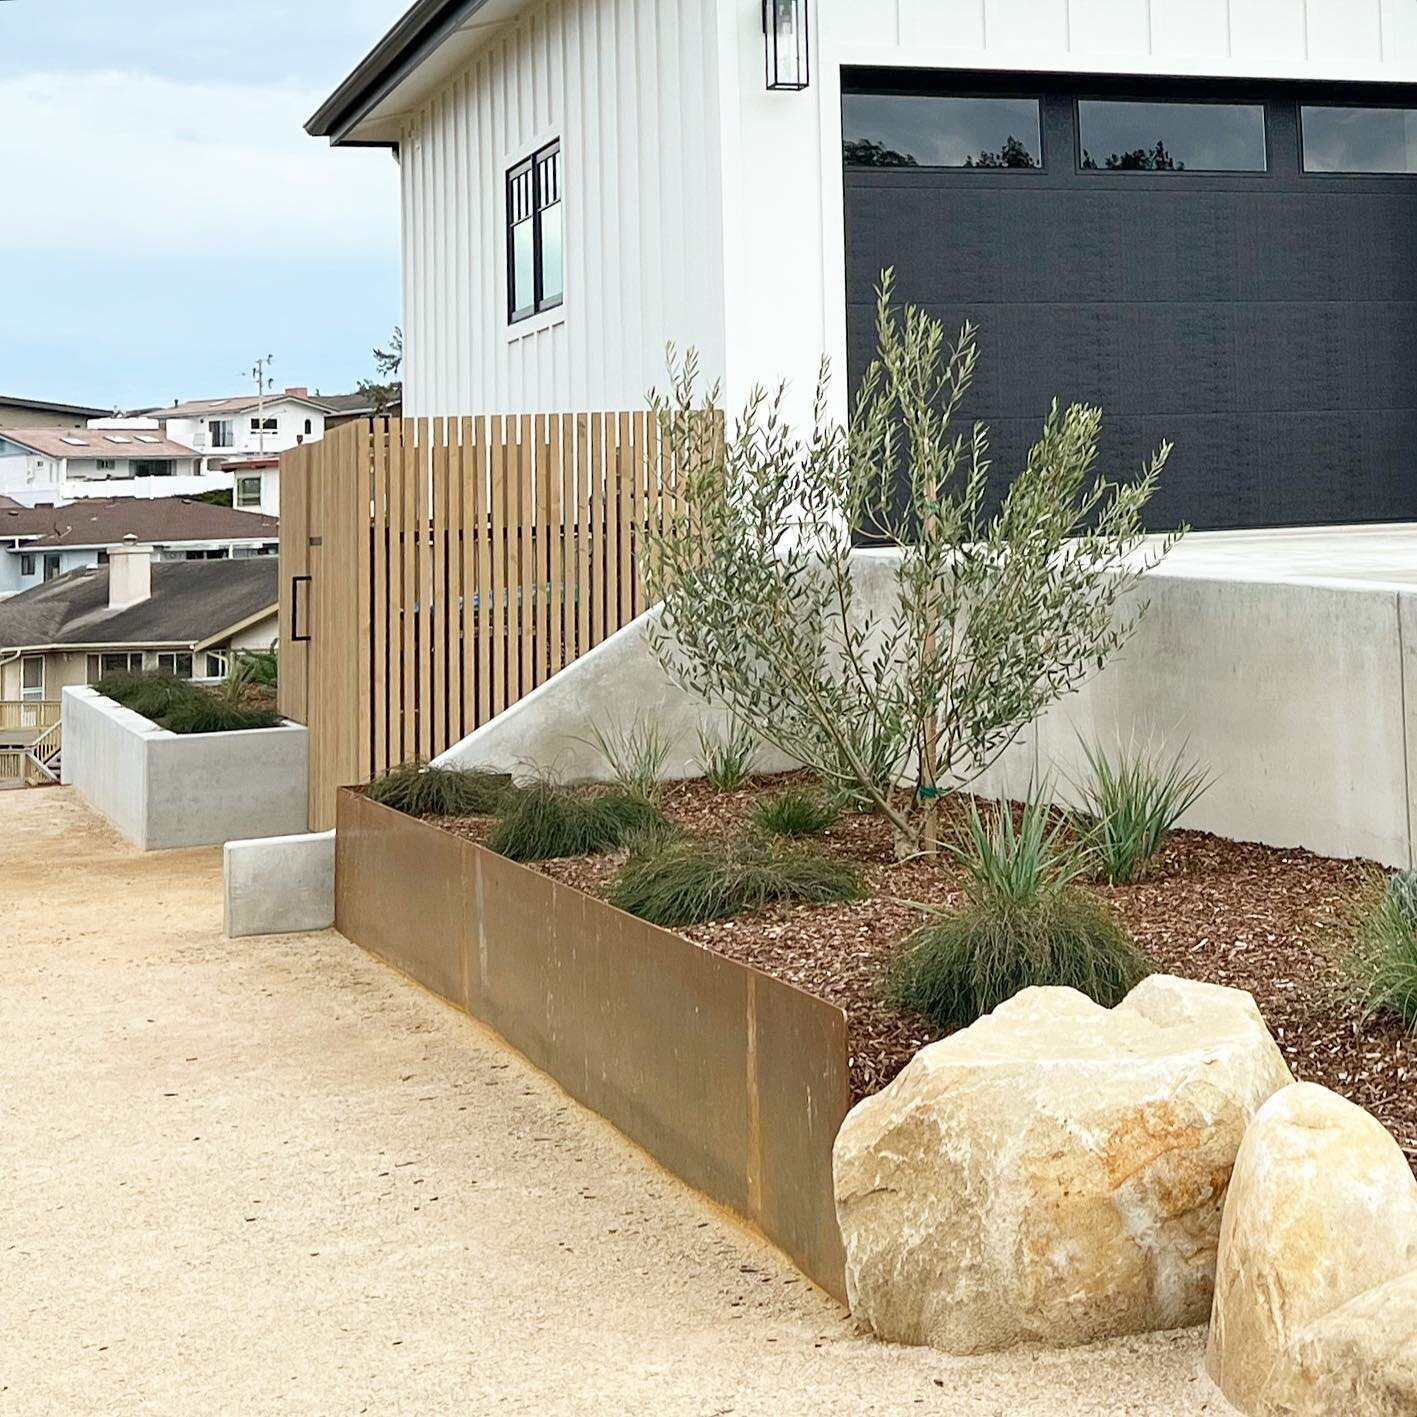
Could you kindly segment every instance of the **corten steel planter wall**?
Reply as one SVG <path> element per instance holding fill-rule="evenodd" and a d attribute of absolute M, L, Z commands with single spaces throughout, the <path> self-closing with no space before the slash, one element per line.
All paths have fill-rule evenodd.
<path fill-rule="evenodd" d="M 492 1028 L 581 1102 L 601 1114 L 681 1178 L 751 1222 L 830 1293 L 845 1298 L 843 1250 L 833 1208 L 831 1146 L 850 1105 L 846 1017 L 841 1010 L 789 985 L 654 926 L 442 829 L 377 804 L 346 788 L 337 795 L 336 929 Z"/>

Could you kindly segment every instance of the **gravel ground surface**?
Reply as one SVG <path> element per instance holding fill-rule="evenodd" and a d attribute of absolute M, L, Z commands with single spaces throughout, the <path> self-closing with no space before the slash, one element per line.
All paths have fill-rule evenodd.
<path fill-rule="evenodd" d="M 697 1417 L 938 1413 L 956 1416 L 1228 1413 L 1201 1370 L 1202 1332 L 1151 1336 L 1063 1354 L 1026 1350 L 972 1361 L 874 1343 L 771 1249 L 675 1181 L 491 1037 L 331 933 L 228 942 L 220 936 L 220 857 L 214 849 L 140 855 L 123 845 L 64 788 L 0 794 L 0 952 L 0 1171 L 5 1219 L 0 1287 L 0 1414 L 244 1414 L 692 1414 Z"/>

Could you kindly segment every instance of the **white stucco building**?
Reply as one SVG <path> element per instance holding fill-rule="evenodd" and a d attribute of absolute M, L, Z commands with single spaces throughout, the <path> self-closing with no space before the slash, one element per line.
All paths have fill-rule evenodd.
<path fill-rule="evenodd" d="M 884 267 L 894 267 L 901 297 L 980 331 L 981 373 L 968 412 L 990 423 L 998 467 L 1017 467 L 1053 396 L 1100 403 L 1109 417 L 1108 470 L 1129 471 L 1164 436 L 1178 445 L 1153 515 L 1213 528 L 1416 518 L 1417 259 L 1417 7 L 1403 0 L 968 0 L 426 0 L 419 0 L 311 119 L 309 130 L 338 144 L 388 144 L 402 165 L 406 414 L 426 415 L 640 407 L 647 387 L 664 379 L 664 344 L 693 345 L 734 406 L 755 383 L 791 379 L 800 409 L 822 353 L 838 369 L 838 413 L 873 348 L 872 289 Z"/>
<path fill-rule="evenodd" d="M 230 485 L 230 480 L 201 482 L 199 460 L 191 447 L 167 437 L 156 422 L 144 419 L 128 420 L 104 419 L 89 427 L 63 428 L 0 429 L 0 493 L 22 502 L 69 500 L 91 496 L 171 496 Z"/>

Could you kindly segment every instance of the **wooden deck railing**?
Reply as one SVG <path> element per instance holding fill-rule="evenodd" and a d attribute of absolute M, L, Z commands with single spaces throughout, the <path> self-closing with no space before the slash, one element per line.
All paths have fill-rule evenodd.
<path fill-rule="evenodd" d="M 61 721 L 61 703 L 56 700 L 0 700 L 0 730 L 27 730 L 46 729 Z"/>

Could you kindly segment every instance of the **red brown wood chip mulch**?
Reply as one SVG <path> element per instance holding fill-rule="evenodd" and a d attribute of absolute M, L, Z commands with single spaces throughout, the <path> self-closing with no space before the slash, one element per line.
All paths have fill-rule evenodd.
<path fill-rule="evenodd" d="M 1393 1133 L 1417 1168 L 1417 1040 L 1393 1017 L 1362 1022 L 1359 1010 L 1345 993 L 1338 958 L 1351 933 L 1354 905 L 1380 874 L 1372 862 L 1344 861 L 1182 831 L 1170 835 L 1147 881 L 1126 887 L 1094 887 L 1161 971 L 1250 991 L 1297 1079 L 1322 1083 L 1366 1108 Z M 848 1014 L 853 1092 L 858 1099 L 885 1086 L 921 1047 L 943 1035 L 927 1020 L 888 1004 L 882 991 L 887 966 L 905 938 L 925 921 L 914 903 L 946 904 L 959 900 L 960 878 L 954 867 L 894 860 L 888 826 L 878 816 L 852 813 L 805 845 L 859 863 L 869 886 L 868 900 L 836 906 L 774 906 L 733 920 L 683 929 L 684 936 L 778 977 L 843 1008 Z M 779 776 L 731 793 L 716 792 L 701 781 L 670 785 L 663 804 L 668 815 L 691 830 L 722 836 L 740 827 L 755 800 L 795 781 Z M 619 863 L 612 857 L 590 857 L 542 863 L 539 868 L 556 879 L 598 895 Z M 448 821 L 444 826 L 479 840 L 487 833 L 483 821 Z"/>

